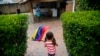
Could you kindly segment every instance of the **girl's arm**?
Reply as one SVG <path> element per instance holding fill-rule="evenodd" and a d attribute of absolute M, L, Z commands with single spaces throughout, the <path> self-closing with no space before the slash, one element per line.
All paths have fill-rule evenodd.
<path fill-rule="evenodd" d="M 47 47 L 45 42 L 44 46 Z"/>

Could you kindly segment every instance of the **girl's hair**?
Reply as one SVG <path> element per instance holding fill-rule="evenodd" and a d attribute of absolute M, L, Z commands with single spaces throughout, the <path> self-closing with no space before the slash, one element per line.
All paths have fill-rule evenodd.
<path fill-rule="evenodd" d="M 47 32 L 45 40 L 45 42 L 48 40 L 52 40 L 52 43 L 54 46 L 57 45 L 56 41 L 52 32 Z"/>

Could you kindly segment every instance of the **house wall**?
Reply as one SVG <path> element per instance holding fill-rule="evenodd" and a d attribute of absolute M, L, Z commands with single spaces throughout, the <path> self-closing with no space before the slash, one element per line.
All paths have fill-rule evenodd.
<path fill-rule="evenodd" d="M 17 8 L 21 9 L 20 10 L 20 12 L 24 13 L 25 12 L 30 12 L 30 3 L 28 2 L 26 2 L 22 4 L 15 3 L 17 4 L 1 4 L 0 7 L 0 11 L 3 13 L 16 13 L 17 12 Z"/>
<path fill-rule="evenodd" d="M 72 12 L 73 8 L 73 2 L 72 1 L 68 1 L 67 0 L 66 5 L 65 11 L 68 12 Z"/>
<path fill-rule="evenodd" d="M 0 4 L 3 4 L 7 2 L 4 0 L 0 0 Z"/>
<path fill-rule="evenodd" d="M 33 0 L 33 2 L 50 2 L 57 1 L 59 0 Z"/>
<path fill-rule="evenodd" d="M 18 3 L 19 1 L 24 2 L 28 0 L 0 0 L 0 4 L 4 4 L 11 3 Z"/>

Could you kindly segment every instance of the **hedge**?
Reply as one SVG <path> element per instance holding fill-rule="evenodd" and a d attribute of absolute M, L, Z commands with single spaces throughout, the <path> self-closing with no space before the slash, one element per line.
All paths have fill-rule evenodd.
<path fill-rule="evenodd" d="M 100 3 L 99 4 L 100 0 L 96 1 L 98 0 L 75 0 L 76 4 L 76 10 L 81 10 L 79 11 L 84 10 L 100 10 L 100 5 L 99 7 Z"/>
<path fill-rule="evenodd" d="M 81 11 L 83 12 L 78 12 L 70 13 L 72 12 L 66 13 L 66 12 L 62 14 L 60 18 L 61 18 L 63 26 L 63 30 L 64 38 L 66 45 L 67 48 L 69 53 L 69 56 L 100 56 L 100 40 L 99 42 L 100 38 L 100 18 L 99 14 L 100 16 L 100 11 Z"/>
<path fill-rule="evenodd" d="M 76 4 L 75 8 L 77 11 L 88 10 L 90 9 L 88 5 L 88 0 L 75 0 L 75 6 Z"/>
<path fill-rule="evenodd" d="M 78 11 L 85 10 L 100 10 L 100 0 L 96 1 L 98 0 L 75 0 L 76 4 L 75 8 L 76 6 L 76 10 L 80 10 Z"/>
<path fill-rule="evenodd" d="M 26 50 L 26 43 L 27 35 L 26 37 L 27 25 L 27 15 L 23 15 L 23 14 L 18 15 L 14 14 L 15 15 L 0 15 L 0 56 L 24 56 L 24 54 Z"/>

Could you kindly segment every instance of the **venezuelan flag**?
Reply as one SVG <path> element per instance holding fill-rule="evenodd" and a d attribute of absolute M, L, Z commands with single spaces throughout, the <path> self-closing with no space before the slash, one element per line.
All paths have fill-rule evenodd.
<path fill-rule="evenodd" d="M 39 26 L 39 27 L 34 33 L 32 39 L 35 41 L 41 41 L 45 35 L 46 31 L 47 32 L 49 28 L 48 26 Z"/>
<path fill-rule="evenodd" d="M 45 35 L 49 28 L 48 26 L 44 26 L 42 30 L 42 33 L 38 40 L 39 41 L 44 40 L 42 39 L 46 36 Z"/>

